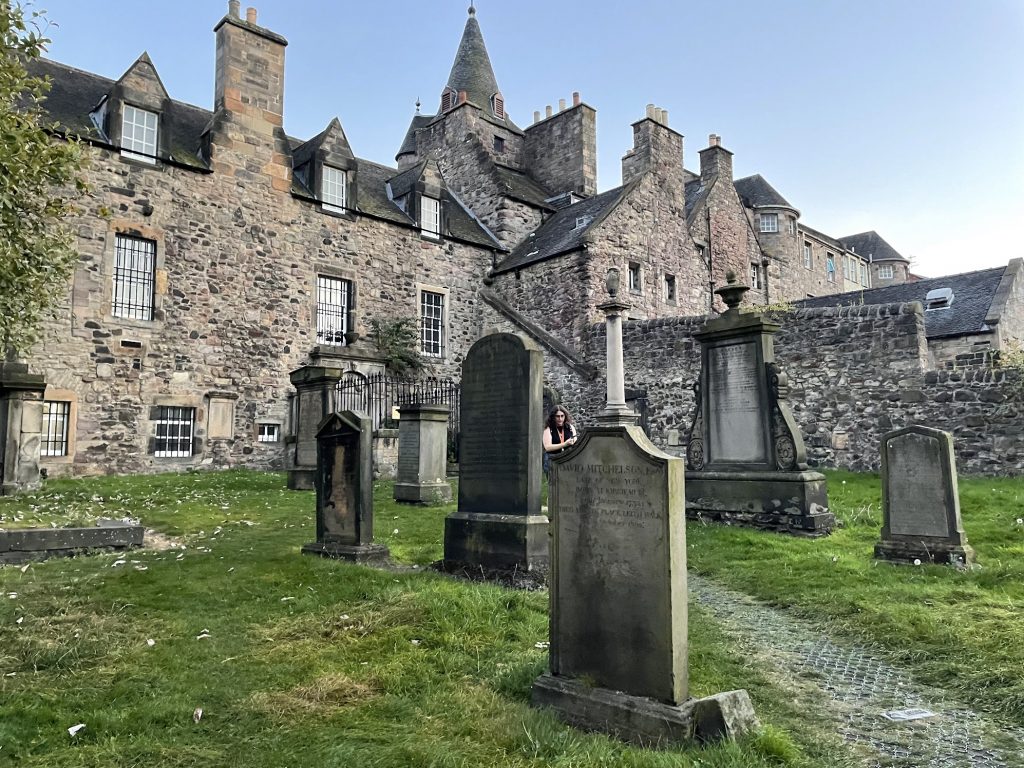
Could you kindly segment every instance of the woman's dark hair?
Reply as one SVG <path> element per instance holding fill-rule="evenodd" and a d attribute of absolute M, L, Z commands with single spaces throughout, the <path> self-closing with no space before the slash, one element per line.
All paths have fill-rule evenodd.
<path fill-rule="evenodd" d="M 559 413 L 563 413 L 565 417 L 564 425 L 571 425 L 572 421 L 571 416 L 567 409 L 560 405 L 556 405 L 549 413 L 547 420 L 547 429 L 556 429 L 555 417 Z"/>

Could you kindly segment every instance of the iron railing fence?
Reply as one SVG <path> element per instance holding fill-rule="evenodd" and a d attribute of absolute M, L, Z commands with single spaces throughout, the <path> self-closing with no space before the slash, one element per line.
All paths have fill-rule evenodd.
<path fill-rule="evenodd" d="M 398 428 L 398 408 L 411 404 L 432 404 L 449 406 L 448 428 L 449 446 L 454 448 L 458 444 L 460 387 L 459 383 L 451 379 L 428 377 L 421 379 L 404 379 L 383 373 L 364 375 L 357 372 L 346 372 L 338 382 L 335 389 L 334 411 L 352 410 L 367 414 L 372 422 L 374 430 Z"/>

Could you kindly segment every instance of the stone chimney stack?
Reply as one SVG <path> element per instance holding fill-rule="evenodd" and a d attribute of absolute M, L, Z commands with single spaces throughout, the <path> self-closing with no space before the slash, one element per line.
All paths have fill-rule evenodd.
<path fill-rule="evenodd" d="M 634 147 L 622 158 L 622 184 L 627 184 L 648 170 L 652 170 L 659 178 L 663 185 L 670 186 L 681 194 L 685 185 L 683 167 L 683 136 L 668 126 L 668 112 L 648 103 L 645 117 L 633 124 L 634 138 Z"/>
<path fill-rule="evenodd" d="M 559 110 L 556 114 L 549 105 L 545 109 L 545 117 L 538 121 L 539 113 L 535 112 L 535 122 L 525 130 L 525 169 L 554 194 L 570 192 L 586 197 L 597 194 L 597 172 L 596 111 L 582 101 L 578 92 L 573 92 L 571 106 L 567 105 L 566 99 L 559 99 Z"/>
<path fill-rule="evenodd" d="M 701 178 L 706 181 L 712 177 L 720 177 L 729 181 L 733 181 L 733 174 L 732 153 L 721 146 L 721 137 L 716 134 L 709 134 L 709 146 L 699 152 Z"/>
<path fill-rule="evenodd" d="M 284 70 L 286 38 L 256 25 L 257 12 L 255 8 L 247 8 L 245 21 L 239 18 L 239 0 L 230 0 L 227 15 L 215 26 L 216 42 L 216 64 L 214 110 L 218 112 L 224 111 L 278 126 L 283 125 Z"/>

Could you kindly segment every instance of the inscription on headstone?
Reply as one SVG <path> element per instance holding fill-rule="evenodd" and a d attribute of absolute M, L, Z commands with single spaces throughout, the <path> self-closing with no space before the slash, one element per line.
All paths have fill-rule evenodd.
<path fill-rule="evenodd" d="M 764 374 L 753 342 L 710 346 L 708 350 L 708 392 L 709 444 L 714 461 L 744 463 L 767 461 L 765 442 L 767 404 L 763 402 Z"/>

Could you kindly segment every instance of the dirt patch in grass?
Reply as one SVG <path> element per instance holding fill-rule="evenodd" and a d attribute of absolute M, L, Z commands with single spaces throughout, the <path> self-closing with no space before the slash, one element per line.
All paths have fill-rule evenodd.
<path fill-rule="evenodd" d="M 265 714 L 285 718 L 296 715 L 307 714 L 329 715 L 333 711 L 361 704 L 380 695 L 380 690 L 375 681 L 357 681 L 341 674 L 328 674 L 304 685 L 297 686 L 288 691 L 280 692 L 257 692 L 250 698 L 254 708 Z"/>
<path fill-rule="evenodd" d="M 163 551 L 180 548 L 183 542 L 181 538 L 170 536 L 152 529 L 146 529 L 144 533 L 143 545 L 143 549 L 159 551 Z"/>

